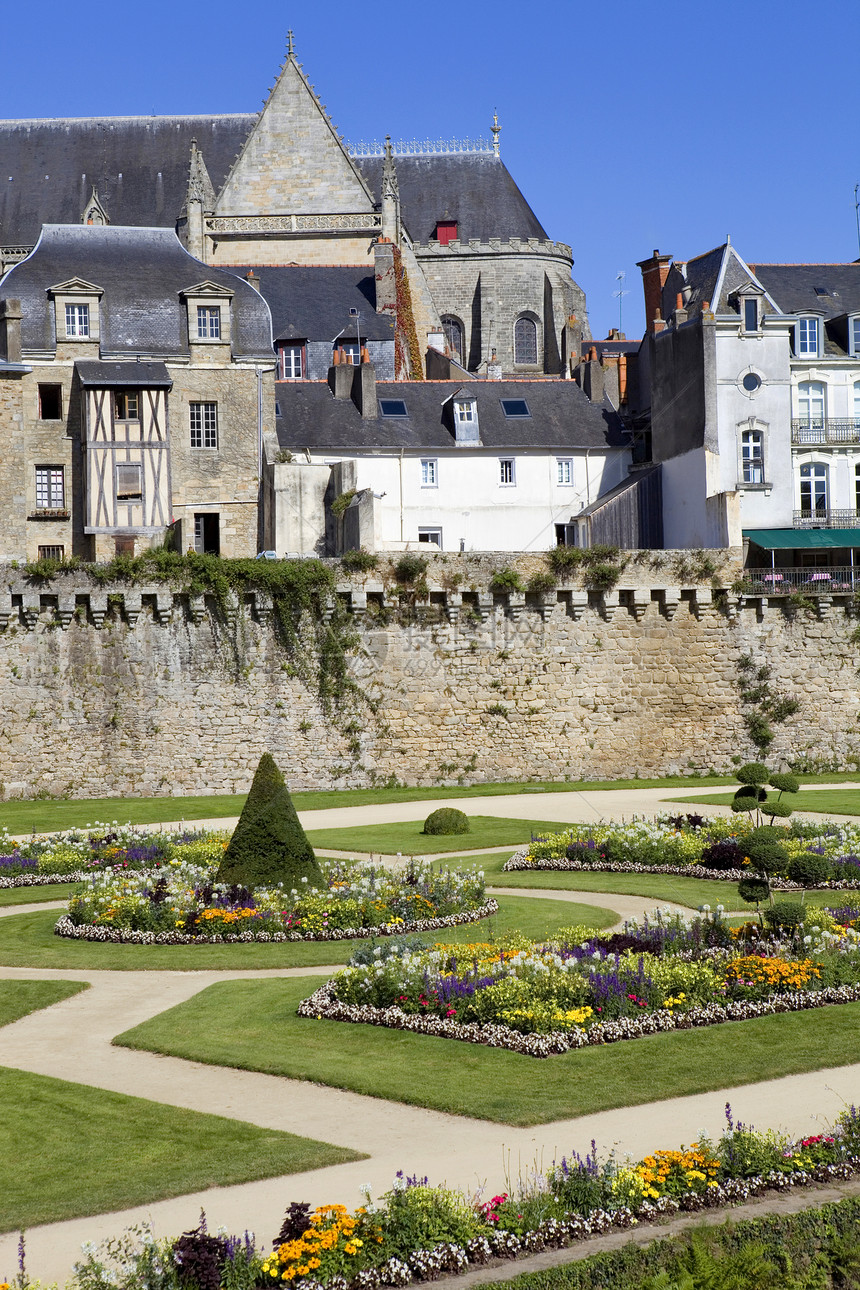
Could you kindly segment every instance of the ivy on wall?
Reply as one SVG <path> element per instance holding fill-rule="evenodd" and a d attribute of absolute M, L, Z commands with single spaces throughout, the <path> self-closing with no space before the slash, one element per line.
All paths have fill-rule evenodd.
<path fill-rule="evenodd" d="M 423 356 L 418 339 L 408 278 L 403 263 L 400 248 L 394 247 L 394 262 L 396 293 L 396 316 L 395 339 L 396 371 L 396 379 L 424 380 Z"/>

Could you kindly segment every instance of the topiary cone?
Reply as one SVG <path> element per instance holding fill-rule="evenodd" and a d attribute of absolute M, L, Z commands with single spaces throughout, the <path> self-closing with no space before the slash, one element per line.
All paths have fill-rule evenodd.
<path fill-rule="evenodd" d="M 270 754 L 266 753 L 261 758 L 240 817 L 221 862 L 216 878 L 218 882 L 243 885 L 249 887 L 283 885 L 288 889 L 301 887 L 303 878 L 309 886 L 324 886 L 324 880 L 312 848 L 299 821 L 291 796 L 282 775 Z"/>

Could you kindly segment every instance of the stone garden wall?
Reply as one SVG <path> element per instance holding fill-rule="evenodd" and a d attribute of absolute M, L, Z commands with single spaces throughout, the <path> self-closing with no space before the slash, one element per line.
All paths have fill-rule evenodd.
<path fill-rule="evenodd" d="M 742 718 L 767 700 L 741 702 L 742 655 L 771 671 L 765 683 L 771 700 L 794 696 L 800 709 L 775 728 L 770 762 L 797 761 L 826 770 L 860 761 L 858 662 L 853 597 L 819 596 L 811 610 L 778 597 L 743 598 L 726 587 L 683 585 L 645 567 L 623 572 L 616 587 L 604 593 L 572 585 L 543 595 L 492 594 L 486 580 L 446 590 L 434 564 L 429 573 L 429 600 L 404 609 L 392 590 L 372 581 L 339 586 L 337 595 L 358 638 L 349 651 L 349 673 L 370 701 L 336 692 L 328 719 L 321 711 L 313 669 L 286 650 L 273 622 L 270 601 L 254 594 L 220 607 L 207 597 L 190 599 L 161 588 L 90 588 L 68 579 L 35 588 L 9 570 L 0 595 L 0 779 L 4 796 L 229 792 L 246 790 L 261 751 L 270 749 L 295 788 L 356 785 L 388 780 L 424 784 L 502 779 L 629 776 L 731 767 L 731 757 L 754 755 Z M 322 604 L 319 617 L 329 619 L 336 605 Z"/>

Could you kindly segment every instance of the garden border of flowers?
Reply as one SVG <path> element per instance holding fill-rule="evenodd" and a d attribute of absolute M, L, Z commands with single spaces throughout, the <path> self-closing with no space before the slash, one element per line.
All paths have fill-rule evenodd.
<path fill-rule="evenodd" d="M 61 915 L 54 928 L 54 934 L 65 938 L 103 943 L 145 945 L 186 945 L 319 942 L 394 936 L 431 931 L 477 922 L 498 912 L 498 902 L 492 898 L 475 909 L 437 918 L 382 924 L 369 928 L 326 929 L 317 933 L 305 934 L 300 932 L 260 933 L 245 932 L 236 934 L 190 935 L 178 931 L 156 933 L 98 926 L 93 924 L 74 924 L 67 913 Z"/>
<path fill-rule="evenodd" d="M 750 871 L 745 869 L 714 870 L 701 865 L 678 866 L 674 865 L 652 865 L 623 862 L 602 861 L 586 862 L 559 857 L 528 862 L 529 845 L 517 849 L 503 867 L 503 872 L 524 871 L 606 872 L 613 873 L 660 874 L 737 883 L 750 876 Z M 805 890 L 803 886 L 788 879 L 774 877 L 769 879 L 771 888 L 775 891 L 798 892 Z M 860 880 L 834 880 L 823 884 L 827 890 L 860 890 Z"/>
<path fill-rule="evenodd" d="M 0 878 L 0 891 L 16 888 L 46 886 L 82 882 L 92 875 L 93 870 L 76 870 L 65 874 L 21 874 L 14 877 L 8 877 Z"/>
<path fill-rule="evenodd" d="M 652 1034 L 691 1029 L 768 1016 L 860 1001 L 860 985 L 830 986 L 818 991 L 799 991 L 770 997 L 762 1002 L 739 1000 L 724 1004 L 709 1004 L 676 1014 L 667 1009 L 658 1009 L 648 1015 L 595 1023 L 588 1030 L 577 1027 L 570 1030 L 528 1035 L 499 1024 L 461 1023 L 447 1019 L 406 1013 L 396 1006 L 378 1008 L 368 1004 L 345 1004 L 334 996 L 333 983 L 330 979 L 299 1004 L 297 1012 L 302 1017 L 373 1025 L 509 1050 L 526 1056 L 545 1058 L 572 1050 L 645 1037 Z"/>

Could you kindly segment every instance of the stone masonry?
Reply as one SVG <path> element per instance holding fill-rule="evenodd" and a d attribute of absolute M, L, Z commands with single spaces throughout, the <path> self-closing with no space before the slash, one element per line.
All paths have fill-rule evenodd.
<path fill-rule="evenodd" d="M 860 693 L 853 599 L 823 596 L 811 610 L 777 597 L 744 598 L 730 589 L 665 578 L 644 566 L 624 570 L 615 589 L 599 593 L 573 584 L 545 594 L 492 594 L 486 578 L 458 585 L 439 564 L 430 573 L 429 599 L 405 611 L 389 582 L 368 580 L 339 585 L 338 596 L 358 629 L 359 645 L 350 652 L 350 672 L 377 711 L 358 699 L 324 717 L 313 689 L 275 635 L 268 598 L 251 594 L 222 613 L 208 598 L 189 599 L 161 587 L 92 588 L 73 578 L 34 586 L 8 569 L 0 596 L 0 683 L 4 697 L 0 776 L 5 796 L 245 792 L 261 752 L 270 749 L 295 789 L 366 784 L 391 778 L 410 783 L 654 775 L 693 769 L 731 771 L 733 760 L 757 755 L 745 732 L 739 689 L 741 656 L 770 667 L 773 692 L 798 698 L 799 711 L 776 729 L 769 761 L 831 768 L 860 762 Z"/>

